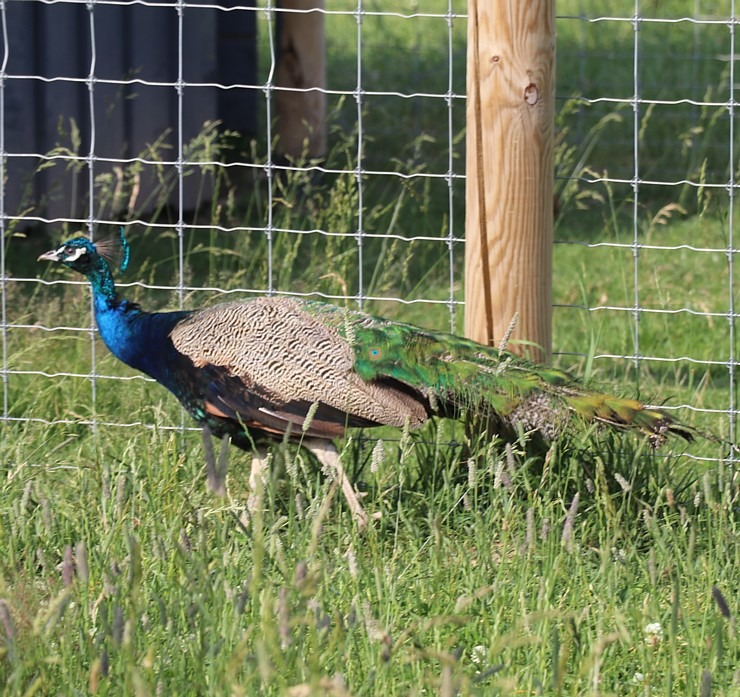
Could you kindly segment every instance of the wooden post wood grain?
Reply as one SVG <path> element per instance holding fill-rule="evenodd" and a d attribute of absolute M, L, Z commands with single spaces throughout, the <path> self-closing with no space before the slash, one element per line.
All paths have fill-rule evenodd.
<path fill-rule="evenodd" d="M 279 51 L 275 80 L 277 86 L 308 91 L 276 90 L 276 121 L 277 149 L 280 154 L 296 159 L 305 156 L 312 158 L 322 158 L 326 155 L 327 143 L 326 112 L 326 94 L 322 91 L 326 86 L 324 12 L 324 0 L 280 0 L 277 8 L 300 11 L 280 13 Z"/>
<path fill-rule="evenodd" d="M 519 319 L 510 341 L 534 342 L 509 344 L 509 349 L 545 362 L 551 352 L 552 293 L 553 139 L 555 63 L 555 0 L 468 0 L 466 211 L 465 331 L 468 337 L 489 345 L 498 345 L 516 313 Z"/>

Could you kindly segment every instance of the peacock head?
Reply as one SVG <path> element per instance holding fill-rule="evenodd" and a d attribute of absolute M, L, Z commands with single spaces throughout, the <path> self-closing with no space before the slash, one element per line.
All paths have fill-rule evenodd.
<path fill-rule="evenodd" d="M 80 273 L 88 275 L 99 269 L 102 264 L 108 267 L 109 262 L 114 264 L 120 260 L 120 271 L 125 270 L 129 260 L 129 246 L 121 227 L 117 235 L 109 238 L 104 238 L 94 243 L 87 238 L 81 236 L 70 239 L 57 248 L 39 256 L 38 261 L 51 261 L 60 263 Z"/>

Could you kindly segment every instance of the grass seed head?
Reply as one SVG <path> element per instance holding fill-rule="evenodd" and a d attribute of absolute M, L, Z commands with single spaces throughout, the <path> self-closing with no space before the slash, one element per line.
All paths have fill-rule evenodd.
<path fill-rule="evenodd" d="M 727 619 L 730 619 L 732 614 L 730 610 L 729 605 L 727 601 L 719 588 L 715 584 L 712 587 L 712 595 L 717 605 L 721 615 Z"/>
<path fill-rule="evenodd" d="M 575 519 L 578 508 L 580 494 L 576 492 L 565 520 L 562 533 L 562 541 L 565 545 L 568 551 L 572 551 L 573 545 L 573 531 Z"/>

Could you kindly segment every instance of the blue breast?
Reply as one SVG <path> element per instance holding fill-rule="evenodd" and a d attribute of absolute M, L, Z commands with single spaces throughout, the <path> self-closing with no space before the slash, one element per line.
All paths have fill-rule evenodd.
<path fill-rule="evenodd" d="M 125 301 L 120 301 L 95 297 L 95 313 L 97 325 L 102 339 L 113 355 L 126 364 L 149 375 L 177 394 L 176 376 L 173 369 L 183 357 L 175 350 L 169 337 L 172 328 L 190 313 L 186 311 L 162 313 L 147 313 Z"/>

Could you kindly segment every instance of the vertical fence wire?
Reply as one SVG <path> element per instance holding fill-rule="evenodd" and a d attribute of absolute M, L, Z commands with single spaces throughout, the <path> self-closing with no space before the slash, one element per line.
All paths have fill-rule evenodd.
<path fill-rule="evenodd" d="M 267 0 L 265 8 L 265 14 L 267 22 L 267 33 L 269 49 L 269 72 L 263 90 L 265 97 L 266 123 L 266 144 L 267 150 L 266 161 L 264 170 L 267 178 L 267 219 L 264 233 L 266 237 L 268 266 L 266 295 L 270 296 L 275 293 L 275 288 L 273 274 L 273 246 L 275 227 L 273 218 L 274 212 L 274 175 L 275 177 L 273 146 L 273 105 L 277 56 L 275 44 L 275 15 L 272 0 Z"/>
<path fill-rule="evenodd" d="M 355 97 L 357 108 L 357 144 L 355 178 L 358 202 L 356 236 L 358 267 L 358 278 L 357 301 L 359 309 L 363 308 L 365 296 L 364 279 L 364 261 L 363 250 L 364 238 L 363 181 L 364 138 L 363 121 L 363 82 L 362 75 L 363 67 L 362 63 L 363 47 L 362 39 L 363 19 L 363 0 L 358 0 L 356 12 L 357 28 L 357 39 L 356 80 Z"/>
<path fill-rule="evenodd" d="M 730 34 L 729 89 L 727 108 L 729 115 L 729 132 L 728 157 L 729 161 L 728 206 L 727 256 L 728 264 L 728 311 L 729 333 L 729 355 L 728 359 L 729 385 L 728 424 L 729 439 L 731 443 L 736 443 L 736 431 L 737 405 L 735 378 L 736 374 L 735 331 L 736 316 L 734 298 L 735 291 L 734 276 L 734 260 L 736 252 L 734 242 L 734 208 L 736 187 L 735 176 L 735 150 L 734 139 L 735 131 L 734 127 L 735 107 L 735 50 L 737 18 L 735 12 L 735 0 L 731 0 L 731 16 L 728 26 Z M 738 458 L 732 450 L 730 456 L 734 461 Z"/>
<path fill-rule="evenodd" d="M 178 285 L 177 294 L 180 308 L 184 307 L 185 285 L 185 278 L 184 237 L 185 231 L 184 166 L 184 145 L 185 135 L 183 125 L 183 108 L 185 85 L 183 71 L 183 57 L 184 51 L 183 26 L 185 15 L 185 3 L 181 0 L 177 0 L 176 8 L 177 14 L 177 79 L 176 83 L 177 103 L 176 111 L 177 155 L 176 169 L 177 173 L 177 214 L 176 229 L 178 241 Z"/>
<path fill-rule="evenodd" d="M 639 0 L 635 0 L 633 23 L 633 91 L 632 100 L 633 122 L 633 175 L 632 186 L 633 198 L 632 209 L 633 243 L 632 247 L 633 267 L 633 323 L 634 329 L 633 348 L 634 354 L 633 361 L 636 377 L 639 385 L 640 367 L 640 311 L 639 273 L 640 251 L 640 218 L 639 214 L 640 206 L 639 194 L 640 178 L 640 152 L 639 143 L 640 121 L 640 91 L 639 72 L 640 58 L 639 47 L 640 25 L 640 11 Z"/>
<path fill-rule="evenodd" d="M 96 154 L 96 125 L 95 90 L 97 47 L 95 27 L 94 2 L 87 2 L 86 7 L 88 14 L 88 26 L 90 46 L 90 61 L 89 70 L 86 82 L 88 93 L 89 127 L 90 132 L 89 141 L 89 149 L 86 162 L 88 175 L 87 185 L 89 202 L 86 226 L 91 239 L 95 239 L 95 169 L 94 165 Z M 90 297 L 90 345 L 91 367 L 90 383 L 91 389 L 91 429 L 96 430 L 97 390 L 98 385 L 97 376 L 96 330 L 93 299 Z"/>
<path fill-rule="evenodd" d="M 178 244 L 177 252 L 178 256 L 178 284 L 177 295 L 180 309 L 184 308 L 185 292 L 185 229 L 184 160 L 184 149 L 185 133 L 183 125 L 185 84 L 183 69 L 183 60 L 185 48 L 183 34 L 183 26 L 185 18 L 185 1 L 177 0 L 177 80 L 176 84 L 177 102 L 176 112 L 177 150 L 177 217 L 176 228 Z M 182 432 L 186 426 L 186 411 L 180 410 L 180 426 Z"/>
<path fill-rule="evenodd" d="M 6 176 L 5 135 L 5 94 L 6 74 L 9 56 L 8 32 L 5 0 L 0 0 L 0 19 L 4 47 L 2 62 L 0 66 L 0 325 L 2 333 L 2 353 L 3 419 L 7 419 L 9 415 L 8 332 L 6 260 L 5 256 L 6 240 L 5 180 Z M 4 439 L 0 446 L 4 446 Z"/>
<path fill-rule="evenodd" d="M 448 253 L 448 277 L 449 281 L 448 298 L 449 328 L 451 333 L 455 333 L 455 279 L 456 275 L 455 264 L 455 210 L 454 187 L 455 176 L 454 171 L 454 151 L 453 147 L 454 129 L 453 109 L 454 105 L 454 67 L 453 63 L 454 47 L 453 21 L 454 17 L 452 0 L 448 0 L 447 11 L 447 89 L 445 95 L 447 110 L 447 169 L 445 176 L 447 186 L 448 204 L 448 228 L 446 238 Z"/>

